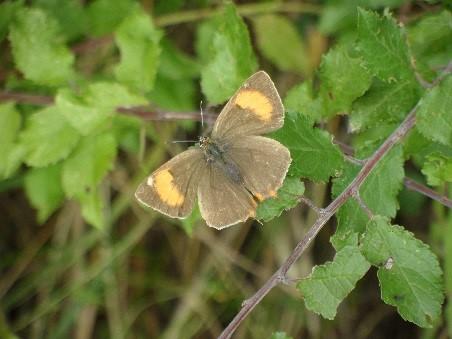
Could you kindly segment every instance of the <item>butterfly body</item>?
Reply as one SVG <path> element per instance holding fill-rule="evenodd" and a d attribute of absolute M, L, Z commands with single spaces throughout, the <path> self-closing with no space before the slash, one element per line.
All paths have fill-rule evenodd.
<path fill-rule="evenodd" d="M 135 195 L 140 202 L 168 216 L 176 218 L 184 218 L 189 215 L 197 198 L 199 204 L 201 215 L 209 226 L 220 229 L 245 221 L 249 218 L 255 217 L 258 202 L 274 196 L 282 184 L 291 162 L 289 150 L 277 141 L 260 135 L 276 130 L 281 127 L 284 121 L 284 110 L 281 100 L 271 79 L 265 72 L 259 71 L 247 79 L 222 110 L 213 127 L 212 134 L 208 137 L 200 137 L 199 143 L 174 157 L 151 174 L 138 188 Z"/>

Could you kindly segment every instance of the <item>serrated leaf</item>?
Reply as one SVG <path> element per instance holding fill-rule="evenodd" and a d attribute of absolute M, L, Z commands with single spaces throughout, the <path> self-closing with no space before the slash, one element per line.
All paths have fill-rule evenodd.
<path fill-rule="evenodd" d="M 273 134 L 274 138 L 282 143 L 289 148 L 293 160 L 289 171 L 289 175 L 299 177 L 305 177 L 315 181 L 327 181 L 330 176 L 336 176 L 341 169 L 344 163 L 342 154 L 337 146 L 332 143 L 332 137 L 326 131 L 313 127 L 313 121 L 301 114 L 296 114 L 290 113 L 286 115 L 284 126 Z"/>
<path fill-rule="evenodd" d="M 37 218 L 39 223 L 45 222 L 52 213 L 57 209 L 58 209 L 64 200 L 64 195 L 61 184 L 61 164 L 55 164 L 47 167 L 30 169 L 25 176 L 24 185 L 26 194 L 32 205 L 36 208 L 38 213 Z"/>
<path fill-rule="evenodd" d="M 11 25 L 9 37 L 15 62 L 19 70 L 23 73 L 26 78 L 40 84 L 45 85 L 56 86 L 67 82 L 74 74 L 72 66 L 74 61 L 74 56 L 70 51 L 62 42 L 60 36 L 58 22 L 52 17 L 46 14 L 43 10 L 35 8 L 26 8 L 18 10 L 14 21 Z"/>
<path fill-rule="evenodd" d="M 321 86 L 320 91 L 325 107 L 325 114 L 328 116 L 339 113 L 348 113 L 354 100 L 364 94 L 370 86 L 372 77 L 362 65 L 363 63 L 360 57 L 352 56 L 346 45 L 339 45 L 327 53 L 323 58 L 320 68 L 320 76 Z"/>
<path fill-rule="evenodd" d="M 350 119 L 350 127 L 353 132 L 360 131 L 383 123 L 396 122 L 400 122 L 408 113 L 412 109 L 419 99 L 419 89 L 418 84 L 406 79 L 393 83 L 385 83 L 381 81 L 375 80 L 370 89 L 365 95 L 358 99 L 353 104 Z"/>
<path fill-rule="evenodd" d="M 124 107 L 140 105 L 145 105 L 147 102 L 146 98 L 133 94 L 125 86 L 115 83 L 100 82 L 89 85 L 85 90 L 75 92 L 69 89 L 63 88 L 59 90 L 56 96 L 56 105 L 72 126 L 76 129 L 83 135 L 87 135 L 98 129 L 103 125 L 111 118 L 118 107 Z"/>
<path fill-rule="evenodd" d="M 441 312 L 441 305 L 444 300 L 442 274 L 438 260 L 427 245 L 415 238 L 413 234 L 407 231 L 403 227 L 396 225 L 391 225 L 386 218 L 377 215 L 368 225 L 362 241 L 361 251 L 368 261 L 378 268 L 378 278 L 380 283 L 382 299 L 386 303 L 397 307 L 399 313 L 404 319 L 423 327 L 432 327 L 433 322 L 437 320 Z"/>
<path fill-rule="evenodd" d="M 299 178 L 286 177 L 282 186 L 278 191 L 276 198 L 270 198 L 266 200 L 259 204 L 256 215 L 256 219 L 261 221 L 267 222 L 276 217 L 280 216 L 284 210 L 288 210 L 294 207 L 298 204 L 300 198 L 303 194 L 305 189 L 304 184 Z"/>
<path fill-rule="evenodd" d="M 421 133 L 428 138 L 434 141 L 441 143 L 445 145 L 452 146 L 452 94 L 452 76 L 448 76 L 438 85 L 433 88 L 425 94 L 417 111 L 416 116 L 416 126 Z"/>
<path fill-rule="evenodd" d="M 144 92 L 148 92 L 153 88 L 159 62 L 159 58 L 161 50 L 159 43 L 162 36 L 162 32 L 155 28 L 150 16 L 142 10 L 137 10 L 126 18 L 115 32 L 115 40 L 120 50 L 121 58 L 120 62 L 115 68 L 115 75 L 118 80 L 139 91 Z"/>
<path fill-rule="evenodd" d="M 56 106 L 50 106 L 31 115 L 27 120 L 26 127 L 20 135 L 19 140 L 20 144 L 24 147 L 26 155 L 24 160 L 29 166 L 38 167 L 43 167 L 56 162 L 67 157 L 79 141 L 80 135 L 67 121 Z"/>
<path fill-rule="evenodd" d="M 203 33 L 204 44 L 212 45 L 209 49 L 208 63 L 204 67 L 201 72 L 201 87 L 204 94 L 211 104 L 219 104 L 230 98 L 243 82 L 248 77 L 256 70 L 257 64 L 255 56 L 253 52 L 247 27 L 236 11 L 232 4 L 227 4 L 224 9 L 217 17 L 213 19 L 212 24 L 204 27 L 212 31 Z M 205 40 L 210 37 L 210 41 Z"/>
<path fill-rule="evenodd" d="M 360 8 L 358 11 L 358 26 L 359 50 L 369 70 L 382 80 L 389 82 L 398 81 L 402 79 L 407 79 L 415 81 L 413 73 L 411 69 L 408 50 L 403 33 L 394 19 L 387 12 L 383 17 L 374 12 L 365 10 Z"/>
<path fill-rule="evenodd" d="M 114 31 L 129 14 L 131 12 L 136 9 L 137 4 L 135 0 L 117 0 L 113 1 L 109 0 L 94 0 L 89 3 L 87 10 L 89 30 L 88 31 L 95 36 L 105 35 Z"/>
<path fill-rule="evenodd" d="M 427 155 L 426 160 L 422 169 L 422 174 L 426 175 L 428 184 L 434 186 L 438 186 L 446 182 L 452 182 L 452 156 L 447 156 L 438 152 Z"/>
<path fill-rule="evenodd" d="M 102 134 L 88 136 L 83 138 L 71 156 L 65 160 L 63 165 L 62 180 L 64 191 L 68 197 L 79 196 L 85 192 L 94 190 L 109 170 L 112 169 L 116 154 L 116 142 L 112 132 L 107 132 Z"/>
<path fill-rule="evenodd" d="M 284 71 L 293 71 L 302 74 L 306 74 L 308 63 L 305 47 L 301 36 L 292 22 L 285 16 L 272 14 L 258 16 L 253 20 L 258 46 L 263 56 L 269 60 L 280 69 Z"/>
<path fill-rule="evenodd" d="M 0 180 L 9 176 L 8 170 L 9 160 L 10 154 L 15 146 L 15 142 L 21 125 L 21 116 L 17 110 L 15 109 L 15 105 L 12 103 L 5 103 L 0 105 L 0 152 L 2 159 L 0 162 Z"/>
<path fill-rule="evenodd" d="M 382 158 L 362 185 L 359 192 L 362 199 L 373 213 L 390 217 L 395 217 L 398 206 L 397 196 L 403 185 L 404 171 L 403 167 L 404 161 L 402 148 L 397 146 Z M 364 232 L 368 219 L 367 215 L 360 206 L 354 199 L 349 199 L 339 210 L 336 215 L 338 222 L 337 228 L 335 233 L 331 239 L 332 243 L 337 250 L 341 248 L 348 243 L 348 238 L 354 234 L 360 234 Z M 349 164 L 345 169 L 342 176 L 334 181 L 332 191 L 334 197 L 338 196 L 356 176 L 359 171 L 359 166 Z"/>
<path fill-rule="evenodd" d="M 286 111 L 293 112 L 301 113 L 307 116 L 312 119 L 316 120 L 320 120 L 324 115 L 324 106 L 322 101 L 320 97 L 316 98 L 313 93 L 312 84 L 309 80 L 302 83 L 291 88 L 287 93 L 284 99 L 284 106 Z"/>
<path fill-rule="evenodd" d="M 303 294 L 305 304 L 308 309 L 322 316 L 327 319 L 334 319 L 339 305 L 354 288 L 357 282 L 363 277 L 370 267 L 370 266 L 355 244 L 344 247 L 336 253 L 334 260 L 323 265 L 315 266 L 310 276 L 302 280 L 297 286 L 298 290 Z"/>
<path fill-rule="evenodd" d="M 101 192 L 96 187 L 87 191 L 80 193 L 77 198 L 80 203 L 82 215 L 85 220 L 90 224 L 101 230 L 105 229 L 105 224 L 106 220 L 104 210 L 104 201 Z"/>
<path fill-rule="evenodd" d="M 142 126 L 142 121 L 137 117 L 124 115 L 122 114 L 118 114 L 113 116 L 112 125 L 112 131 L 119 146 L 128 152 L 133 153 L 138 153 L 140 148 L 140 129 Z"/>

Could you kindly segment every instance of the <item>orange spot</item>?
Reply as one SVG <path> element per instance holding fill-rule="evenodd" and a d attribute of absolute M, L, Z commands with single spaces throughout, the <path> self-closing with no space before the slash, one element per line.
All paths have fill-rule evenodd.
<path fill-rule="evenodd" d="M 256 198 L 260 201 L 263 201 L 265 199 L 263 195 L 259 193 L 256 193 L 254 194 Z"/>
<path fill-rule="evenodd" d="M 269 192 L 269 196 L 272 197 L 276 197 L 277 196 L 277 192 L 273 190 L 270 190 Z"/>
<path fill-rule="evenodd" d="M 153 180 L 148 179 L 148 184 L 152 185 L 162 201 L 167 204 L 173 207 L 182 205 L 184 201 L 184 195 L 180 191 L 173 181 L 173 175 L 167 170 L 163 170 L 158 172 L 153 176 Z"/>
<path fill-rule="evenodd" d="M 271 120 L 272 115 L 273 107 L 269 99 L 264 95 L 260 92 L 256 90 L 242 90 L 236 95 L 235 103 L 242 108 L 251 110 L 260 120 L 267 121 Z"/>

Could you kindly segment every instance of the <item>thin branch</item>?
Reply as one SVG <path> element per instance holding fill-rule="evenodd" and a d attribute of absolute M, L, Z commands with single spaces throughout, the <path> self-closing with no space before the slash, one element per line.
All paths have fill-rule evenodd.
<path fill-rule="evenodd" d="M 440 203 L 449 208 L 452 208 L 452 200 L 446 197 L 447 196 L 442 196 L 433 190 L 417 182 L 410 178 L 406 177 L 404 179 L 404 184 L 407 189 L 420 193 Z"/>
<path fill-rule="evenodd" d="M 365 212 L 370 220 L 371 219 L 374 217 L 372 210 L 367 206 L 367 205 L 362 198 L 359 192 L 360 191 L 356 191 L 354 192 L 353 193 L 353 198 L 357 201 L 360 206 Z"/>
<path fill-rule="evenodd" d="M 284 281 L 288 271 L 293 264 L 297 261 L 319 232 L 327 222 L 335 213 L 360 187 L 384 155 L 388 153 L 396 143 L 400 141 L 413 127 L 415 123 L 415 113 L 418 106 L 416 105 L 401 124 L 375 152 L 363 166 L 358 174 L 355 178 L 341 194 L 326 207 L 309 230 L 304 237 L 296 246 L 292 252 L 282 265 L 254 295 L 245 302 L 243 307 L 225 329 L 219 337 L 221 339 L 230 338 L 235 331 L 248 315 L 269 292 L 282 281 Z"/>
<path fill-rule="evenodd" d="M 281 12 L 290 13 L 305 13 L 318 14 L 321 9 L 318 5 L 314 4 L 294 2 L 278 2 L 274 3 L 258 3 L 237 5 L 236 7 L 237 11 L 240 16 L 250 16 L 267 13 Z M 183 11 L 160 16 L 154 19 L 156 25 L 162 27 L 207 19 L 215 15 L 222 10 L 222 6 L 217 8 L 211 8 L 191 10 Z"/>
<path fill-rule="evenodd" d="M 24 93 L 20 93 L 7 91 L 0 91 L 0 102 L 7 101 L 14 101 L 19 103 L 36 105 L 39 106 L 45 106 L 53 104 L 54 100 L 52 96 L 33 95 Z"/>
<path fill-rule="evenodd" d="M 304 203 L 316 212 L 318 215 L 322 213 L 322 209 L 318 207 L 309 199 L 303 196 L 302 195 L 299 199 L 299 201 Z"/>

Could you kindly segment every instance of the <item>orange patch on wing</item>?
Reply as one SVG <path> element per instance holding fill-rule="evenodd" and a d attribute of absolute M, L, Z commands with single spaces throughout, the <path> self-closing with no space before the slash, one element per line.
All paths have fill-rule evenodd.
<path fill-rule="evenodd" d="M 259 201 L 263 201 L 265 199 L 263 195 L 259 193 L 255 193 L 254 195 Z"/>
<path fill-rule="evenodd" d="M 276 197 L 277 196 L 277 192 L 273 190 L 270 190 L 269 195 L 271 197 Z"/>
<path fill-rule="evenodd" d="M 256 90 L 241 90 L 237 95 L 235 99 L 235 103 L 242 108 L 251 110 L 255 114 L 257 115 L 260 120 L 267 121 L 271 120 L 272 116 L 273 106 L 270 101 L 268 97 Z"/>
<path fill-rule="evenodd" d="M 163 170 L 158 172 L 153 176 L 152 185 L 162 201 L 167 204 L 173 207 L 182 205 L 185 199 L 183 195 L 173 181 L 173 175 L 167 170 Z M 149 185 L 150 180 L 148 180 Z"/>

